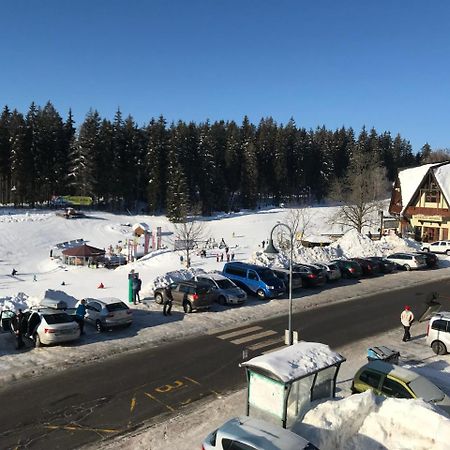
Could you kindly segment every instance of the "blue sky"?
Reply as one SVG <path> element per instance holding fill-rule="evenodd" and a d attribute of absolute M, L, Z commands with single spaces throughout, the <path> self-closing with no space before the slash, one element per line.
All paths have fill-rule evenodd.
<path fill-rule="evenodd" d="M 140 126 L 162 113 L 168 120 L 204 121 L 220 119 L 241 121 L 245 114 L 255 123 L 267 115 L 284 124 L 292 115 L 298 126 L 309 128 L 324 125 L 332 130 L 344 125 L 359 131 L 363 125 L 400 134 L 411 141 L 415 152 L 427 141 L 434 148 L 450 147 L 450 2 L 413 0 L 346 1 L 258 0 L 42 0 L 6 0 L 1 4 L 0 23 L 0 44 L 2 59 L 0 74 L 0 104 L 26 112 L 32 100 L 43 106 L 49 99 L 64 118 L 71 106 L 79 126 L 90 107 L 96 108 L 102 116 L 112 119 L 119 106 L 124 115 L 131 114 Z"/>

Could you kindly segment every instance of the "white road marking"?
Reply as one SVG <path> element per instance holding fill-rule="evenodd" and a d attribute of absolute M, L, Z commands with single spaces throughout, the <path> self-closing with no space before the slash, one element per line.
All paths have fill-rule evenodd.
<path fill-rule="evenodd" d="M 243 329 L 229 333 L 217 336 L 220 339 L 230 339 L 234 337 L 242 335 L 251 333 L 262 329 L 262 327 L 258 326 L 254 326 L 249 328 Z"/>

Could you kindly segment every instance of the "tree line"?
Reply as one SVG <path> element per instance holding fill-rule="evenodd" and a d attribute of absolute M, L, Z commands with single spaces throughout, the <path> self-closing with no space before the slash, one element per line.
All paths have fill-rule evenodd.
<path fill-rule="evenodd" d="M 387 131 L 381 133 L 363 128 L 357 135 L 352 128 L 328 130 L 324 127 L 309 129 L 297 126 L 293 118 L 283 125 L 268 116 L 255 125 L 245 116 L 240 124 L 233 121 L 219 121 L 198 123 L 179 121 L 168 124 L 164 117 L 153 118 L 143 126 L 138 126 L 132 116 L 123 117 L 121 111 L 117 111 L 112 121 L 101 117 L 97 110 L 90 110 L 77 130 L 71 111 L 64 120 L 49 101 L 43 108 L 32 103 L 26 114 L 4 107 L 0 119 L 0 204 L 45 204 L 55 195 L 72 195 L 91 196 L 96 206 L 114 210 L 135 209 L 138 204 L 145 204 L 149 213 L 165 213 L 172 219 L 180 218 L 188 210 L 196 210 L 207 216 L 214 211 L 227 211 L 285 202 L 309 202 L 326 198 L 334 179 L 344 177 L 355 154 L 369 153 L 377 158 L 391 181 L 395 179 L 398 169 L 419 164 L 422 160 L 422 152 L 414 156 L 410 143 L 398 134 L 394 137 Z M 431 149 L 423 147 L 428 158 Z"/>

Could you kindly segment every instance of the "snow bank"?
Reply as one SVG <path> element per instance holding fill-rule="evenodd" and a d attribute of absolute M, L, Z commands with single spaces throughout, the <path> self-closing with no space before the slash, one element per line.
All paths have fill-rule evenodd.
<path fill-rule="evenodd" d="M 394 449 L 413 449 L 417 450 L 434 449 L 448 449 L 448 436 L 450 436 L 450 419 L 434 410 L 431 406 L 421 400 L 401 399 L 378 397 L 370 391 L 334 401 L 329 401 L 320 404 L 306 414 L 302 422 L 294 425 L 293 430 L 312 442 L 322 450 L 334 450 L 338 448 L 349 450 L 378 450 L 383 448 Z"/>

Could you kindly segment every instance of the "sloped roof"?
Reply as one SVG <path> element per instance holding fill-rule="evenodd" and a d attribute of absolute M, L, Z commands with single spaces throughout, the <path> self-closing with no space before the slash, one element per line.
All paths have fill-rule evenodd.
<path fill-rule="evenodd" d="M 146 231 L 150 230 L 150 226 L 147 224 L 142 222 L 140 223 L 135 223 L 132 227 L 133 231 L 138 230 L 136 229 L 141 229 L 145 231 Z"/>
<path fill-rule="evenodd" d="M 285 347 L 279 350 L 258 356 L 240 364 L 241 367 L 248 367 L 251 369 L 261 369 L 271 374 L 276 378 L 284 382 L 296 380 L 331 366 L 342 363 L 345 359 L 342 355 L 331 350 L 329 346 L 321 343 L 301 341 L 300 343 Z"/>
<path fill-rule="evenodd" d="M 87 244 L 83 244 L 83 245 L 66 249 L 62 251 L 62 254 L 66 256 L 88 257 L 93 256 L 100 256 L 105 254 L 105 250 L 96 248 L 88 245 Z"/>
<path fill-rule="evenodd" d="M 437 180 L 446 198 L 449 199 L 445 191 L 441 181 L 445 184 L 445 174 L 447 174 L 447 180 L 450 180 L 450 169 L 449 162 L 442 162 L 438 163 L 432 163 L 400 171 L 398 176 L 399 178 L 401 191 L 402 207 L 401 214 L 403 214 L 429 170 L 434 168 L 443 169 L 440 176 L 440 181 L 437 177 Z M 450 185 L 447 184 L 447 191 L 450 191 Z M 436 170 L 434 172 L 436 176 Z"/>

